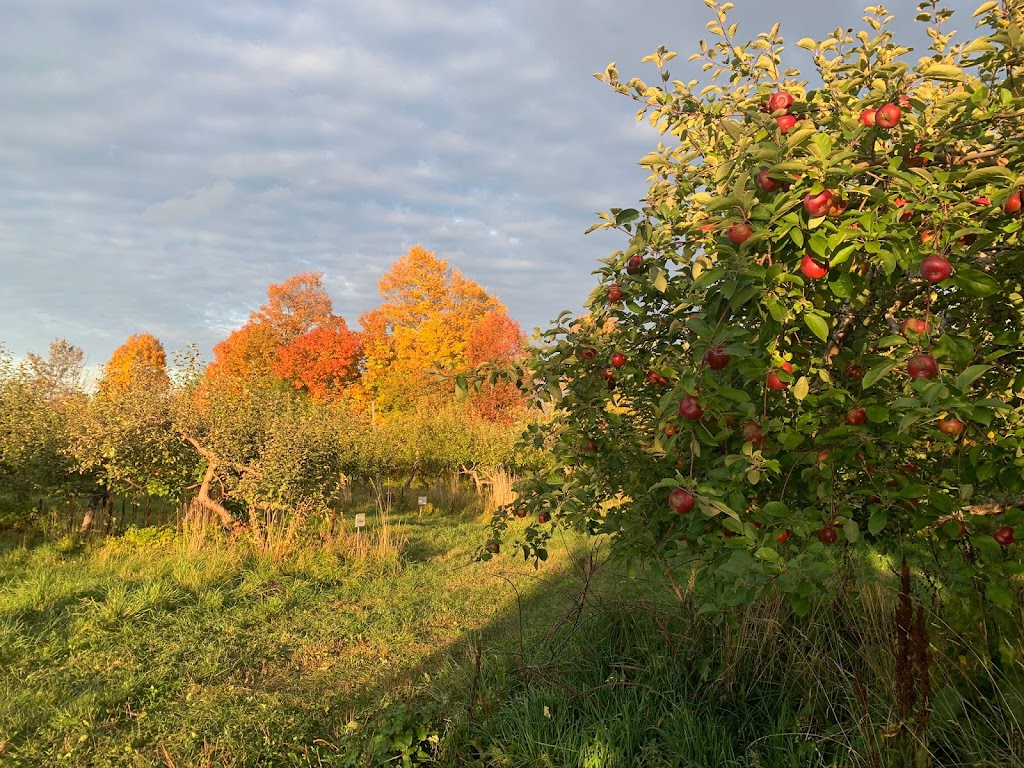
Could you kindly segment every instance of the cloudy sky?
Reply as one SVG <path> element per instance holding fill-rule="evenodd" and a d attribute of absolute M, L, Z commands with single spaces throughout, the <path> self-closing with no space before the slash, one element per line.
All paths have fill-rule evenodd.
<path fill-rule="evenodd" d="M 413 244 L 422 244 L 500 297 L 528 332 L 566 309 L 578 310 L 593 283 L 595 260 L 624 244 L 612 233 L 583 234 L 598 210 L 631 205 L 645 193 L 644 176 L 635 161 L 657 144 L 657 134 L 633 120 L 634 106 L 591 77 L 615 59 L 624 77 L 651 75 L 638 61 L 661 43 L 681 53 L 670 69 L 680 80 L 695 75 L 685 63 L 710 16 L 702 0 L 344 0 L 178 0 L 158 3 L 129 0 L 0 0 L 0 343 L 16 355 L 44 350 L 51 339 L 61 336 L 85 349 L 90 363 L 102 363 L 130 333 L 153 332 L 170 351 L 196 341 L 205 353 L 262 302 L 267 285 L 304 270 L 323 271 L 337 311 L 355 325 L 360 313 L 376 304 L 376 279 Z M 859 26 L 863 1 L 734 0 L 742 38 L 750 38 L 780 20 L 786 39 L 821 38 L 837 26 Z M 916 1 L 896 0 L 900 31 L 909 29 Z M 969 13 L 960 11 L 952 27 L 970 30 Z M 977 3 L 953 2 L 949 6 L 969 10 Z"/>

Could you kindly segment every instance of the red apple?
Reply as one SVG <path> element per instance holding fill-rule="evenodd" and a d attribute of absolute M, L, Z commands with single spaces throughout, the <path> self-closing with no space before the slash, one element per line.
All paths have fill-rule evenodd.
<path fill-rule="evenodd" d="M 635 254 L 628 260 L 626 270 L 627 274 L 632 275 L 637 275 L 642 273 L 646 270 L 647 266 L 642 256 Z"/>
<path fill-rule="evenodd" d="M 831 525 L 828 525 L 816 532 L 817 539 L 827 545 L 833 545 L 838 539 L 838 535 L 835 528 Z"/>
<path fill-rule="evenodd" d="M 818 452 L 817 459 L 817 463 L 825 463 L 828 459 L 830 455 L 830 451 L 826 450 Z"/>
<path fill-rule="evenodd" d="M 935 378 L 938 374 L 938 366 L 935 358 L 930 355 L 914 355 L 908 362 L 907 370 L 910 377 L 916 379 L 920 378 L 931 379 Z"/>
<path fill-rule="evenodd" d="M 607 297 L 610 302 L 615 303 L 621 300 L 622 296 L 622 292 L 617 284 L 611 284 L 608 288 L 607 293 Z"/>
<path fill-rule="evenodd" d="M 909 109 L 911 105 L 910 99 L 909 95 L 904 94 L 900 95 L 898 100 L 901 107 L 905 109 Z"/>
<path fill-rule="evenodd" d="M 810 254 L 806 254 L 801 261 L 800 270 L 803 275 L 807 278 L 817 280 L 825 277 L 828 272 L 828 264 L 816 258 Z"/>
<path fill-rule="evenodd" d="M 583 359 L 593 359 L 597 354 L 597 350 L 590 346 L 585 346 L 580 348 L 579 352 L 579 356 Z"/>
<path fill-rule="evenodd" d="M 692 494 L 683 488 L 676 488 L 669 495 L 669 503 L 674 512 L 681 514 L 687 514 L 691 512 L 695 505 L 695 500 Z"/>
<path fill-rule="evenodd" d="M 626 357 L 623 353 L 619 352 L 614 352 L 610 357 L 609 361 L 612 366 L 616 368 L 622 368 L 626 363 Z"/>
<path fill-rule="evenodd" d="M 929 334 L 931 329 L 930 324 L 927 320 L 920 318 L 906 318 L 901 324 L 901 334 L 906 335 L 909 333 L 923 335 Z"/>
<path fill-rule="evenodd" d="M 925 258 L 922 262 L 920 268 L 920 272 L 923 278 L 928 282 L 934 284 L 941 282 L 949 277 L 952 273 L 952 268 L 950 262 L 944 257 L 940 255 L 934 254 Z"/>
<path fill-rule="evenodd" d="M 731 356 L 723 352 L 721 347 L 717 346 L 708 350 L 705 355 L 705 361 L 712 370 L 720 370 L 727 366 L 731 359 Z"/>
<path fill-rule="evenodd" d="M 679 408 L 679 414 L 684 418 L 691 421 L 699 421 L 703 414 L 703 409 L 696 397 L 690 396 L 686 396 L 680 401 Z"/>
<path fill-rule="evenodd" d="M 741 222 L 733 224 L 728 230 L 727 235 L 730 242 L 736 245 L 740 245 L 746 241 L 753 234 L 753 230 L 748 222 Z"/>
<path fill-rule="evenodd" d="M 777 370 L 773 370 L 768 373 L 766 385 L 770 390 L 779 391 L 785 390 L 789 386 L 788 383 L 784 382 L 779 378 Z M 792 373 L 793 367 L 789 362 L 781 362 L 780 368 L 788 373 Z"/>
<path fill-rule="evenodd" d="M 524 518 L 527 516 L 528 512 L 525 507 L 517 507 L 514 511 L 514 515 L 518 518 Z"/>
<path fill-rule="evenodd" d="M 742 435 L 745 442 L 749 442 L 757 446 L 763 445 L 764 439 L 760 426 L 756 421 L 750 420 L 745 423 L 742 429 Z"/>
<path fill-rule="evenodd" d="M 986 196 L 978 196 L 971 201 L 974 205 L 981 206 L 987 206 L 991 205 L 991 199 Z"/>
<path fill-rule="evenodd" d="M 902 115 L 902 111 L 899 106 L 889 103 L 878 109 L 875 118 L 876 123 L 880 128 L 890 129 L 894 127 L 900 122 Z"/>
<path fill-rule="evenodd" d="M 772 192 L 777 190 L 783 186 L 784 183 L 770 177 L 768 168 L 758 172 L 757 179 L 757 186 L 763 191 L 768 192 Z"/>
<path fill-rule="evenodd" d="M 780 534 L 776 537 L 776 541 L 780 543 L 785 543 L 790 537 L 790 531 L 786 530 Z"/>
<path fill-rule="evenodd" d="M 1004 525 L 996 529 L 993 533 L 993 537 L 1001 546 L 1006 547 L 1012 545 L 1015 541 L 1015 531 L 1013 527 L 1008 525 Z"/>
<path fill-rule="evenodd" d="M 809 193 L 805 196 L 803 203 L 805 209 L 810 216 L 817 217 L 825 215 L 828 211 L 832 204 L 833 198 L 833 194 L 828 190 L 824 190 L 816 195 Z"/>
<path fill-rule="evenodd" d="M 859 120 L 862 125 L 870 127 L 876 125 L 876 116 L 877 110 L 873 108 L 866 108 L 860 113 Z"/>
<path fill-rule="evenodd" d="M 902 223 L 906 223 L 913 217 L 914 213 L 912 209 L 909 208 L 901 213 L 898 220 Z M 901 197 L 898 197 L 893 200 L 893 206 L 896 208 L 903 208 L 907 205 L 907 201 Z"/>
<path fill-rule="evenodd" d="M 846 415 L 846 420 L 849 425 L 856 426 L 862 425 L 867 419 L 866 409 L 860 406 L 856 406 L 856 407 L 849 409 Z"/>
<path fill-rule="evenodd" d="M 776 122 L 782 134 L 786 134 L 792 128 L 793 128 L 797 121 L 795 117 L 787 114 L 776 118 Z"/>
<path fill-rule="evenodd" d="M 1022 205 L 1020 193 L 1016 192 L 1010 195 L 1004 204 L 1003 208 L 1004 214 L 1011 215 L 1018 213 L 1021 209 Z"/>
<path fill-rule="evenodd" d="M 498 554 L 500 551 L 500 543 L 495 540 L 491 540 L 486 543 L 485 547 L 486 551 L 492 554 Z"/>
<path fill-rule="evenodd" d="M 964 423 L 954 417 L 940 419 L 938 423 L 939 430 L 943 433 L 954 438 L 960 435 L 964 429 Z"/>
<path fill-rule="evenodd" d="M 657 386 L 664 386 L 668 384 L 668 379 L 656 371 L 648 371 L 647 378 L 648 382 Z"/>
<path fill-rule="evenodd" d="M 855 364 L 851 364 L 845 369 L 844 374 L 848 379 L 858 379 L 862 378 L 865 372 L 862 366 Z"/>
<path fill-rule="evenodd" d="M 551 518 L 549 512 L 540 512 L 537 517 L 537 522 L 540 524 L 544 524 L 548 522 Z"/>
<path fill-rule="evenodd" d="M 783 91 L 778 91 L 772 93 L 769 97 L 767 103 L 768 112 L 773 113 L 780 110 L 788 110 L 794 102 L 794 98 L 790 93 Z"/>

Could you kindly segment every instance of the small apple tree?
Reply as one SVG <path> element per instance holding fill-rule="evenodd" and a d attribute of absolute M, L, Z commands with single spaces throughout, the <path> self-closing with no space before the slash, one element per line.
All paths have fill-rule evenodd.
<path fill-rule="evenodd" d="M 522 484 L 520 501 L 497 514 L 484 558 L 494 555 L 514 516 L 534 517 L 515 544 L 527 556 L 541 559 L 554 526 L 610 535 L 619 556 L 672 569 L 696 563 L 712 609 L 744 603 L 776 587 L 803 613 L 850 548 L 926 552 L 951 590 L 983 590 L 994 604 L 1013 612 L 1020 583 L 1024 514 L 1016 507 L 1024 489 L 1024 252 L 1020 195 L 1024 186 L 1024 10 L 1019 4 L 987 2 L 976 11 L 980 36 L 960 44 L 944 28 L 952 14 L 927 1 L 917 9 L 932 41 L 929 53 L 911 65 L 887 26 L 892 17 L 881 7 L 866 9 L 867 32 L 836 31 L 825 41 L 800 40 L 817 68 L 813 85 L 782 65 L 783 47 L 778 26 L 747 44 L 737 42 L 727 3 L 705 0 L 714 15 L 694 60 L 708 73 L 704 82 L 673 80 L 665 67 L 675 54 L 662 48 L 644 59 L 658 69 L 657 85 L 621 78 L 614 64 L 596 77 L 640 104 L 637 119 L 647 119 L 665 139 L 639 163 L 652 174 L 643 207 L 610 210 L 595 227 L 615 228 L 629 236 L 629 247 L 602 260 L 586 318 L 565 315 L 544 336 L 531 364 L 540 400 L 555 413 L 550 426 L 534 426 L 528 438 L 550 456 L 548 467 Z"/>

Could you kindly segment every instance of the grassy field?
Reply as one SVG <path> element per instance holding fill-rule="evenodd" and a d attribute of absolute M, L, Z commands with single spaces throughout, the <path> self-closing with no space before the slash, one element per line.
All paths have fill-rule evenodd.
<path fill-rule="evenodd" d="M 899 723 L 892 706 L 891 584 L 865 585 L 821 604 L 809 618 L 796 624 L 782 603 L 765 602 L 719 625 L 674 600 L 663 586 L 625 577 L 585 540 L 566 536 L 540 571 L 512 558 L 471 562 L 484 533 L 478 513 L 396 514 L 382 546 L 379 528 L 327 541 L 279 540 L 278 547 L 149 529 L 83 546 L 70 539 L 45 543 L 7 540 L 0 558 L 0 766 L 349 766 L 438 764 L 454 766 L 777 766 L 1024 765 L 1019 669 L 998 680 L 985 678 L 971 659 L 936 665 L 931 684 L 929 723 Z M 940 663 L 953 648 L 935 647 Z"/>

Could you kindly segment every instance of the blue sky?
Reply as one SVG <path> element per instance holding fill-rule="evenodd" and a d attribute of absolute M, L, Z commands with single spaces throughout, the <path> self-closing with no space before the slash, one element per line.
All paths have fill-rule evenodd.
<path fill-rule="evenodd" d="M 84 348 L 90 363 L 101 364 L 129 334 L 150 331 L 171 351 L 195 341 L 205 353 L 263 301 L 267 285 L 304 270 L 323 270 L 337 312 L 355 325 L 359 315 L 377 303 L 376 279 L 412 245 L 422 244 L 500 297 L 528 333 L 566 309 L 577 311 L 592 286 L 595 260 L 624 245 L 614 233 L 583 234 L 598 210 L 633 205 L 647 188 L 635 161 L 657 144 L 657 134 L 633 120 L 634 106 L 590 76 L 615 59 L 624 77 L 650 75 L 638 61 L 660 43 L 681 53 L 670 69 L 682 80 L 696 75 L 685 62 L 710 16 L 702 0 L 649 0 L 631 5 L 607 0 L 216 0 L 143 3 L 126 0 L 2 0 L 0 9 L 0 343 L 16 355 L 44 350 L 58 336 Z M 860 26 L 862 1 L 734 0 L 742 38 L 751 38 L 780 20 L 786 40 L 824 37 L 837 26 Z M 953 28 L 969 32 L 971 4 L 956 1 Z M 909 30 L 916 2 L 893 2 L 900 16 L 897 30 Z"/>

